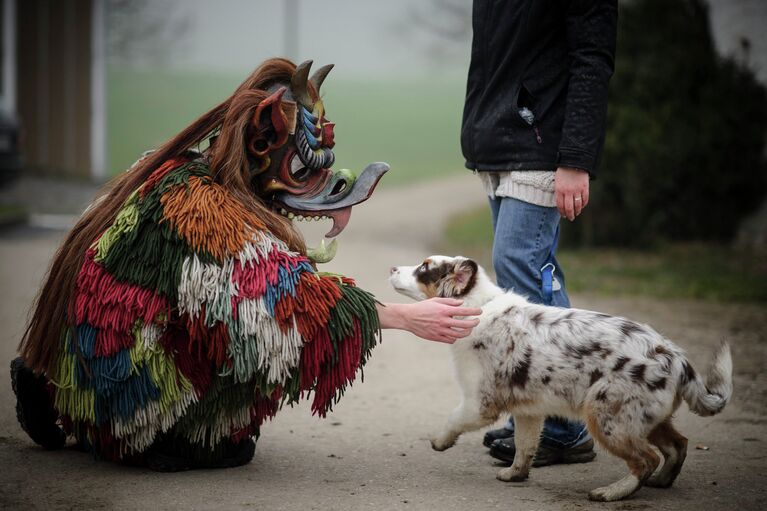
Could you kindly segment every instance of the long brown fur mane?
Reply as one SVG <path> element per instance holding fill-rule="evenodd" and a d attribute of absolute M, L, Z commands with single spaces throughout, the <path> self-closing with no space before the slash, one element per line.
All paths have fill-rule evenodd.
<path fill-rule="evenodd" d="M 73 295 L 77 276 L 83 263 L 86 251 L 91 245 L 113 222 L 117 213 L 130 194 L 142 185 L 151 174 L 167 160 L 183 156 L 189 149 L 197 146 L 213 135 L 217 135 L 216 141 L 210 149 L 210 166 L 214 181 L 222 186 L 245 207 L 259 217 L 275 236 L 286 242 L 292 250 L 305 254 L 305 247 L 302 237 L 285 218 L 274 212 L 258 198 L 251 182 L 250 164 L 245 150 L 250 123 L 257 104 L 268 96 L 266 89 L 274 83 L 289 83 L 296 66 L 286 59 L 269 59 L 257 68 L 237 89 L 230 97 L 203 115 L 136 165 L 131 171 L 123 173 L 107 184 L 91 207 L 85 212 L 57 250 L 42 286 L 33 306 L 34 311 L 18 349 L 27 365 L 37 373 L 52 373 L 57 362 L 56 355 L 65 329 L 74 327 Z"/>

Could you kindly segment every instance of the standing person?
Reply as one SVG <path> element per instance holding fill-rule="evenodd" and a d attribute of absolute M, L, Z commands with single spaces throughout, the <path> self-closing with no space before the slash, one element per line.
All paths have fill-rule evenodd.
<path fill-rule="evenodd" d="M 504 1 L 473 0 L 473 41 L 461 135 L 461 144 L 467 167 L 477 172 L 488 194 L 494 230 L 493 261 L 499 285 L 527 296 L 531 302 L 570 307 L 564 275 L 555 255 L 561 216 L 573 221 L 589 203 L 589 180 L 595 177 L 605 134 L 608 82 L 613 71 L 617 18 L 617 0 Z M 547 418 L 534 465 L 586 462 L 594 459 L 593 442 L 584 424 L 559 418 Z M 494 457 L 511 463 L 515 454 L 513 417 L 504 428 L 487 432 L 483 441 Z"/>

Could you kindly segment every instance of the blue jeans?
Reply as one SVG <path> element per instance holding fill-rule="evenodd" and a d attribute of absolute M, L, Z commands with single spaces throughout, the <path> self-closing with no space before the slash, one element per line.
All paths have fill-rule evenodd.
<path fill-rule="evenodd" d="M 556 237 L 560 216 L 557 208 L 540 206 L 507 197 L 498 197 L 490 200 L 490 205 L 494 232 L 493 255 L 493 262 L 498 284 L 502 288 L 512 290 L 516 293 L 526 296 L 531 303 L 544 303 L 541 287 L 541 270 L 549 256 Z M 591 438 L 584 424 L 555 417 L 550 417 L 545 420 L 540 443 L 551 447 L 566 448 L 581 444 Z M 554 275 L 561 285 L 560 289 L 553 292 L 551 305 L 562 307 L 569 307 L 570 303 L 565 287 L 565 278 L 558 261 L 554 258 L 555 271 Z M 513 416 L 506 427 L 514 431 Z"/>

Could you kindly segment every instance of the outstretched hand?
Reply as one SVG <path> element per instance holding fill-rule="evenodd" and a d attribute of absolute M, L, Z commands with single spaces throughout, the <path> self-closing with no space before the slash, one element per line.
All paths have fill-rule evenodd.
<path fill-rule="evenodd" d="M 378 311 L 382 328 L 399 328 L 410 332 L 424 339 L 434 341 L 452 344 L 458 339 L 468 336 L 472 330 L 479 322 L 478 318 L 456 319 L 456 316 L 477 316 L 481 314 L 482 309 L 461 307 L 462 300 L 450 298 L 434 298 L 411 304 L 388 304 Z"/>

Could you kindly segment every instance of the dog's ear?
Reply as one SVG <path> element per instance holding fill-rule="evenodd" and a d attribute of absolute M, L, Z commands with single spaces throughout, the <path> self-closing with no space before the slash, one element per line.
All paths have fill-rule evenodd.
<path fill-rule="evenodd" d="M 444 280 L 445 285 L 442 287 L 440 296 L 449 297 L 460 297 L 471 291 L 475 283 L 478 270 L 478 265 L 473 260 L 467 259 L 462 259 L 454 264 L 451 272 Z"/>
<path fill-rule="evenodd" d="M 467 286 L 476 276 L 478 269 L 477 263 L 470 259 L 465 259 L 455 264 L 453 271 L 455 284 L 461 287 L 462 292 Z"/>

